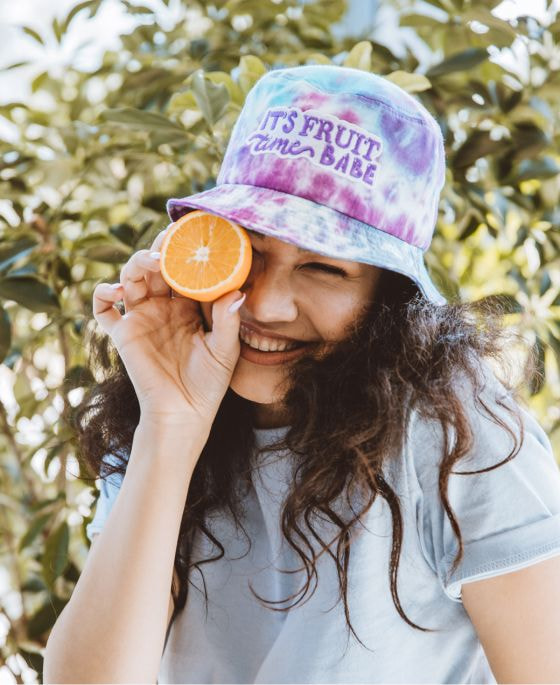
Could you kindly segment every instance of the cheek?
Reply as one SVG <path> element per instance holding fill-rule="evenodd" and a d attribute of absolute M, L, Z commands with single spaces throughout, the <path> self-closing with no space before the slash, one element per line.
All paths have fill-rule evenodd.
<path fill-rule="evenodd" d="M 313 319 L 316 328 L 323 339 L 332 341 L 339 340 L 347 336 L 354 322 L 360 315 L 362 311 L 362 302 L 357 300 L 355 293 L 345 295 L 338 291 L 337 293 L 333 292 L 329 294 L 325 293 L 325 297 L 316 297 L 313 303 L 312 309 L 314 313 Z"/>

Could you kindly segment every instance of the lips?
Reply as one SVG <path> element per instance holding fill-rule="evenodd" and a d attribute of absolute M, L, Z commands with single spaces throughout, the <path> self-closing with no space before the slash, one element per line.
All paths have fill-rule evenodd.
<path fill-rule="evenodd" d="M 253 325 L 247 323 L 241 320 L 240 328 L 245 330 L 249 335 L 254 334 L 262 337 L 285 342 L 289 344 L 305 344 L 305 341 L 295 339 L 279 334 L 268 332 Z"/>
<path fill-rule="evenodd" d="M 290 362 L 306 353 L 302 350 L 308 345 L 300 345 L 296 348 L 287 351 L 277 352 L 263 352 L 253 349 L 241 340 L 240 357 L 248 362 L 263 366 L 270 366 L 279 365 Z"/>
<path fill-rule="evenodd" d="M 255 335 L 256 338 L 262 337 L 252 333 L 245 328 L 240 330 L 239 337 L 240 341 L 250 346 L 248 341 Z M 292 349 L 296 349 L 304 346 L 308 344 L 301 341 L 294 341 L 292 342 L 286 343 L 289 347 L 285 350 L 269 350 L 266 352 L 274 352 L 289 351 Z M 285 342 L 281 339 L 277 339 L 281 344 Z M 271 339 L 263 338 L 263 340 L 275 340 Z M 267 350 L 258 350 L 264 352 Z"/>

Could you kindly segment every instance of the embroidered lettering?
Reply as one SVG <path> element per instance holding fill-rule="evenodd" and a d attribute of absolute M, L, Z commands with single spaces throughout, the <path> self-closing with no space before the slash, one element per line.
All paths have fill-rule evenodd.
<path fill-rule="evenodd" d="M 307 157 L 313 164 L 323 167 L 329 167 L 340 176 L 353 179 L 369 186 L 373 185 L 382 152 L 382 141 L 370 132 L 352 123 L 314 109 L 302 110 L 296 107 L 275 107 L 267 110 L 260 122 L 257 130 L 250 134 L 246 141 L 252 154 L 272 153 L 284 158 Z"/>

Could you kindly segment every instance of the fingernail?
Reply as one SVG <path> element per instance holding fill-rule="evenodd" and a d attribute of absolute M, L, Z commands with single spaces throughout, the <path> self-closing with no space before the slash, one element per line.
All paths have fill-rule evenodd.
<path fill-rule="evenodd" d="M 246 294 L 245 292 L 242 297 L 238 300 L 233 303 L 228 309 L 228 312 L 233 313 L 239 309 L 245 300 Z"/>
<path fill-rule="evenodd" d="M 161 255 L 161 252 L 156 251 L 149 253 L 149 257 L 153 259 L 159 259 Z"/>
<path fill-rule="evenodd" d="M 115 283 L 110 286 L 112 290 L 116 290 L 122 287 L 122 284 L 120 283 Z"/>

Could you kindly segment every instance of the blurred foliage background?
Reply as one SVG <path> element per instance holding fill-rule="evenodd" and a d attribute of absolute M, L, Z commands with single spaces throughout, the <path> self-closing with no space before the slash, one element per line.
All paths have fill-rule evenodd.
<path fill-rule="evenodd" d="M 413 31 L 418 40 L 396 55 L 386 43 L 383 21 L 365 30 L 357 21 L 343 36 L 332 31 L 349 10 L 343 0 L 215 0 L 211 4 L 180 0 L 176 22 L 163 28 L 157 15 L 171 0 L 153 0 L 148 6 L 121 0 L 127 11 L 138 16 L 139 22 L 92 72 L 69 67 L 61 74 L 40 71 L 31 84 L 32 93 L 45 93 L 52 105 L 39 108 L 20 101 L 0 105 L 0 116 L 19 132 L 17 140 L 0 139 L 0 460 L 0 567 L 7 582 L 0 595 L 0 666 L 5 682 L 41 682 L 43 649 L 51 627 L 70 596 L 88 550 L 85 527 L 91 519 L 97 491 L 76 456 L 71 414 L 87 386 L 96 380 L 86 366 L 85 331 L 91 324 L 91 293 L 98 281 L 117 281 L 120 268 L 133 251 L 147 247 L 167 222 L 165 200 L 213 187 L 228 137 L 249 89 L 267 69 L 285 65 L 333 62 L 383 74 L 420 98 L 438 120 L 445 137 L 448 169 L 436 233 L 426 260 L 435 281 L 448 296 L 471 300 L 501 297 L 507 308 L 507 319 L 536 351 L 538 360 L 526 399 L 560 455 L 560 205 L 559 108 L 560 104 L 560 16 L 550 2 L 548 22 L 522 16 L 507 21 L 493 14 L 494 0 L 443 0 L 382 2 L 396 17 L 396 31 Z M 21 30 L 41 47 L 49 40 L 61 45 L 78 15 L 95 18 L 105 0 L 85 0 L 39 31 L 22 25 Z M 521 369 L 525 362 L 522 351 L 512 350 Z M 502 54 L 513 56 L 507 66 L 496 59 Z M 5 68 L 21 69 L 22 61 Z"/>

